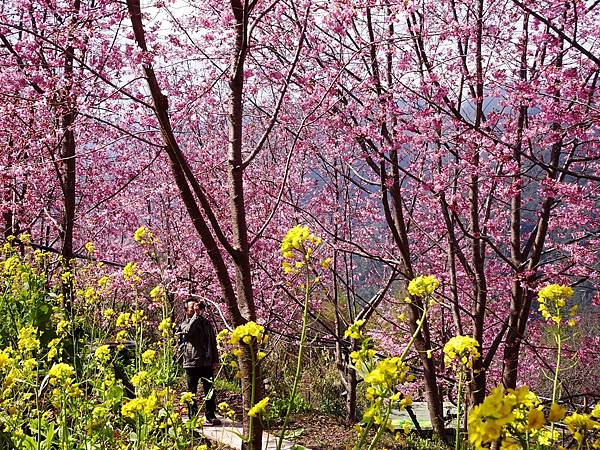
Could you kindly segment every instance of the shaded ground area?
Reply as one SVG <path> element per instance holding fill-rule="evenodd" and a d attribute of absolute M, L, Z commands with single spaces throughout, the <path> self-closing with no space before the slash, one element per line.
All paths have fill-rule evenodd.
<path fill-rule="evenodd" d="M 292 415 L 285 438 L 291 442 L 313 450 L 347 450 L 355 445 L 358 434 L 354 427 L 346 423 L 344 419 L 320 413 L 316 411 Z M 376 447 L 390 450 L 425 449 L 437 449 L 444 447 L 421 439 L 414 433 L 407 437 L 403 435 L 396 441 L 390 433 L 386 433 Z M 236 420 L 240 421 L 242 417 L 242 403 L 240 394 L 227 391 L 217 391 L 217 402 L 226 402 L 236 413 Z M 421 426 L 425 430 L 430 429 L 430 425 L 428 413 L 425 403 L 415 402 L 413 410 Z M 392 413 L 392 423 L 399 429 L 406 423 L 413 429 L 412 421 L 405 411 Z M 278 436 L 281 424 L 276 422 L 265 426 L 271 435 L 269 439 L 272 444 Z M 449 404 L 444 403 L 444 414 L 451 414 L 454 408 Z"/>

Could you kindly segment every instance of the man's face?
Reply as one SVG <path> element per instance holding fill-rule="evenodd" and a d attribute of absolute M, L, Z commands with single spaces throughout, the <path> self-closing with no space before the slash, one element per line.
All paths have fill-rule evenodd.
<path fill-rule="evenodd" d="M 193 302 L 187 302 L 187 307 L 186 312 L 187 310 L 187 315 L 190 317 L 194 315 L 196 307 L 196 302 L 191 301 Z"/>
<path fill-rule="evenodd" d="M 204 309 L 200 307 L 199 303 L 195 302 L 197 303 L 194 303 L 194 310 L 195 314 L 200 315 L 202 315 L 204 313 Z"/>

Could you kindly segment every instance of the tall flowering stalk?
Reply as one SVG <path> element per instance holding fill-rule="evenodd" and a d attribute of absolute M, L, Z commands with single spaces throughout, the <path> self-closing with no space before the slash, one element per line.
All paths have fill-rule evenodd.
<path fill-rule="evenodd" d="M 414 297 L 419 297 L 423 299 L 423 305 L 422 314 L 410 339 L 400 356 L 390 357 L 381 359 L 377 358 L 371 339 L 363 334 L 364 320 L 358 320 L 347 329 L 344 335 L 360 342 L 361 349 L 351 353 L 350 357 L 358 374 L 362 376 L 366 386 L 366 399 L 369 405 L 363 416 L 364 427 L 359 427 L 360 434 L 353 450 L 359 450 L 365 445 L 369 432 L 373 426 L 377 426 L 377 430 L 368 447 L 369 450 L 374 449 L 385 430 L 394 431 L 390 418 L 393 405 L 397 403 L 400 409 L 406 408 L 412 404 L 412 399 L 398 390 L 398 386 L 413 380 L 405 360 L 423 326 L 429 305 L 434 303 L 433 295 L 440 282 L 433 276 L 427 275 L 417 277 L 409 282 L 408 287 L 409 294 Z M 406 296 L 405 303 L 411 303 L 411 298 Z"/>
<path fill-rule="evenodd" d="M 245 357 L 244 352 L 250 354 L 251 358 L 251 367 L 252 371 L 250 403 L 250 408 L 248 412 L 249 419 L 248 426 L 248 448 L 253 448 L 254 424 L 254 419 L 264 413 L 269 398 L 267 397 L 256 403 L 256 375 L 259 363 L 264 357 L 264 352 L 259 351 L 260 345 L 267 342 L 267 337 L 263 326 L 251 321 L 239 326 L 232 332 L 229 343 L 240 346 L 231 352 L 240 359 Z"/>
<path fill-rule="evenodd" d="M 480 354 L 478 350 L 479 344 L 476 339 L 469 336 L 464 336 L 458 335 L 451 338 L 443 347 L 445 367 L 449 368 L 453 368 L 456 373 L 458 378 L 457 389 L 457 408 L 455 432 L 455 450 L 459 450 L 461 446 L 460 425 L 461 420 L 462 390 L 467 370 L 473 368 L 473 361 L 479 358 Z"/>
<path fill-rule="evenodd" d="M 280 435 L 275 449 L 280 450 L 288 424 L 293 404 L 293 400 L 296 396 L 298 384 L 301 376 L 302 363 L 305 347 L 308 325 L 308 314 L 311 285 L 311 276 L 312 270 L 310 264 L 314 251 L 321 245 L 321 239 L 312 234 L 307 226 L 296 225 L 289 230 L 285 236 L 281 244 L 281 251 L 284 259 L 282 266 L 286 274 L 296 274 L 302 272 L 304 276 L 304 299 L 301 336 L 295 374 L 289 401 Z"/>
<path fill-rule="evenodd" d="M 559 388 L 559 377 L 561 362 L 562 345 L 564 338 L 564 328 L 565 322 L 568 327 L 573 327 L 576 323 L 574 316 L 577 311 L 577 304 L 570 308 L 567 313 L 566 306 L 567 300 L 573 296 L 573 290 L 571 287 L 557 284 L 551 284 L 542 288 L 538 293 L 538 309 L 544 318 L 555 325 L 553 332 L 554 339 L 557 347 L 557 352 L 555 369 L 553 378 L 552 401 L 552 405 L 556 405 Z M 551 430 L 554 430 L 554 423 L 552 421 Z M 566 321 L 567 316 L 569 317 Z"/>

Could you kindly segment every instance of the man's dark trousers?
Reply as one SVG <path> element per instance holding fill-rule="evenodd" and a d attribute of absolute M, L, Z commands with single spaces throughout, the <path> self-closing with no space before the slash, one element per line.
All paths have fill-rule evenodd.
<path fill-rule="evenodd" d="M 216 419 L 216 396 L 214 391 L 213 382 L 214 375 L 212 367 L 207 366 L 205 367 L 199 367 L 185 368 L 187 379 L 187 390 L 195 395 L 189 409 L 190 417 L 194 415 L 198 412 L 198 406 L 196 396 L 198 386 L 200 379 L 202 382 L 205 401 L 205 415 L 208 420 Z M 205 398 L 210 395 L 209 399 Z"/>

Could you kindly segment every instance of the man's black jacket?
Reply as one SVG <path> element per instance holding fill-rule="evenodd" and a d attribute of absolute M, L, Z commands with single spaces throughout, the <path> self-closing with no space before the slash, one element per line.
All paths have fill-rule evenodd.
<path fill-rule="evenodd" d="M 185 342 L 183 346 L 183 368 L 207 367 L 211 366 L 219 361 L 215 332 L 212 326 L 208 320 L 202 316 L 195 316 L 181 323 L 181 331 L 185 338 Z"/>

